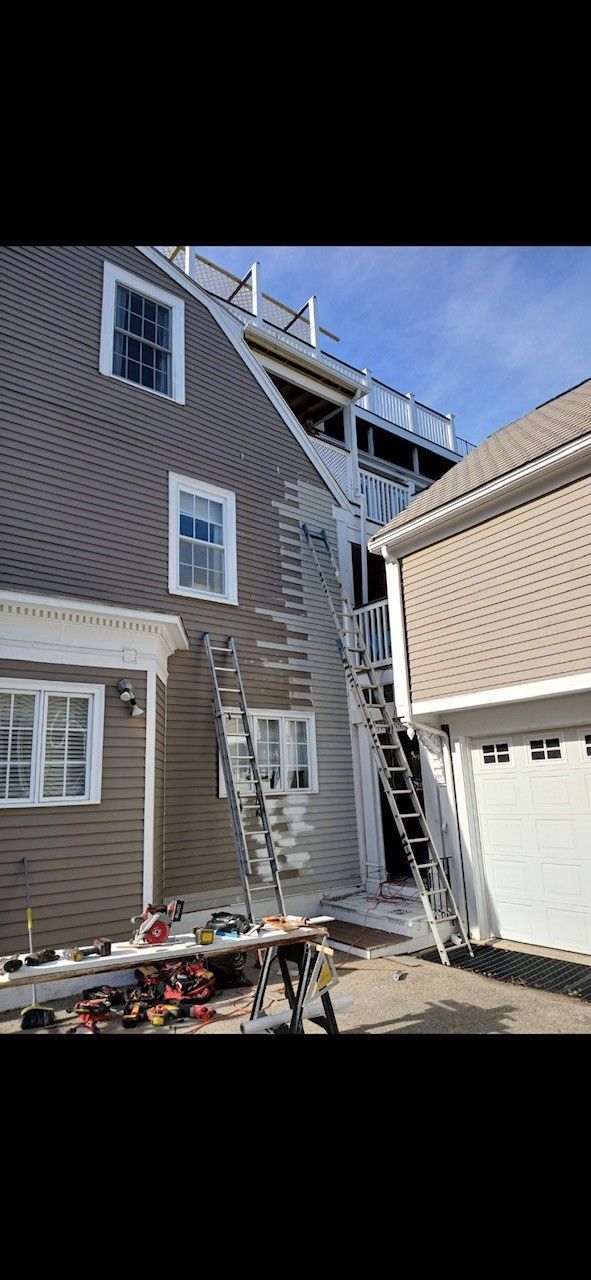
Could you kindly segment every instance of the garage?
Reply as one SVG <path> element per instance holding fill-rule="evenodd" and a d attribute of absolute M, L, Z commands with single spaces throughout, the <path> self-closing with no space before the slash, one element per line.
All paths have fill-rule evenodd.
<path fill-rule="evenodd" d="M 496 733 L 470 742 L 484 878 L 492 933 L 498 937 L 560 949 L 591 954 L 591 725 L 508 734 Z"/>

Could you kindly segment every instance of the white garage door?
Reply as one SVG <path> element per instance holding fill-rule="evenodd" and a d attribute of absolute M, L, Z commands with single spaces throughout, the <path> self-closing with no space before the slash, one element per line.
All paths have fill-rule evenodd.
<path fill-rule="evenodd" d="M 591 954 L 591 725 L 584 729 L 569 728 L 515 735 L 494 735 L 472 741 L 472 754 L 478 814 L 493 933 L 499 937 Z"/>

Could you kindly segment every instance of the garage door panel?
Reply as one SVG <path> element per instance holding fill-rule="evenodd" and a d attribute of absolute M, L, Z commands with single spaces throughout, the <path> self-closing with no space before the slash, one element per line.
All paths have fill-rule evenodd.
<path fill-rule="evenodd" d="M 484 866 L 493 929 L 499 936 L 559 948 L 591 953 L 591 760 L 584 752 L 580 730 L 572 728 L 516 735 L 500 735 L 493 750 L 491 737 L 473 743 L 472 760 Z M 554 758 L 557 737 L 560 745 L 560 759 Z M 533 758 L 533 753 L 543 750 L 544 758 Z"/>
<path fill-rule="evenodd" d="M 572 786 L 569 785 L 569 780 L 567 776 L 555 777 L 548 776 L 542 777 L 538 776 L 530 777 L 531 801 L 533 809 L 546 808 L 558 808 L 566 810 L 573 804 Z"/>
<path fill-rule="evenodd" d="M 579 865 L 567 862 L 560 864 L 553 862 L 541 861 L 540 866 L 541 890 L 545 898 L 564 898 L 569 896 L 577 902 L 585 901 L 586 896 L 583 870 Z"/>
<path fill-rule="evenodd" d="M 528 865 L 526 861 L 515 858 L 495 858 L 490 860 L 488 866 L 489 880 L 493 889 L 502 896 L 507 890 L 514 891 L 522 891 L 525 895 L 532 886 L 528 886 Z"/>
<path fill-rule="evenodd" d="M 563 908 L 547 908 L 548 930 L 555 941 L 554 946 L 576 951 L 591 951 L 591 940 L 588 914 L 575 909 L 570 910 Z"/>

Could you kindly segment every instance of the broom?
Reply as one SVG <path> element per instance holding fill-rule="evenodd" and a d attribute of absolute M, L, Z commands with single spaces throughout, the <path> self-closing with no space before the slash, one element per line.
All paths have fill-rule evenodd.
<path fill-rule="evenodd" d="M 36 987 L 32 983 L 33 1004 L 22 1010 L 21 1017 L 21 1030 L 34 1029 L 49 1026 L 55 1023 L 55 1013 L 51 1008 L 37 1004 Z M 27 857 L 23 861 L 26 891 L 27 921 L 30 953 L 34 953 L 33 928 L 33 916 L 28 871 Z"/>

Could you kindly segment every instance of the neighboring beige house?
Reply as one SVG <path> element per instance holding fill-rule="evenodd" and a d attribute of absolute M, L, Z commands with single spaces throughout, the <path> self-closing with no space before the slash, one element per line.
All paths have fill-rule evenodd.
<path fill-rule="evenodd" d="M 496 937 L 591 954 L 591 383 L 589 379 L 495 433 L 368 541 L 370 550 L 386 558 L 396 707 L 399 715 L 419 732 L 428 818 L 454 868 L 456 886 L 474 938 Z"/>

